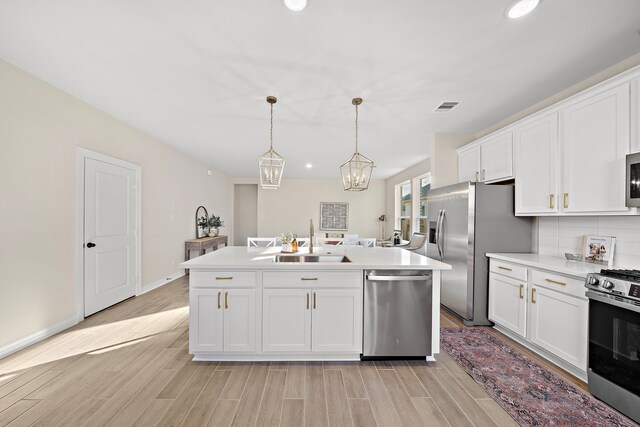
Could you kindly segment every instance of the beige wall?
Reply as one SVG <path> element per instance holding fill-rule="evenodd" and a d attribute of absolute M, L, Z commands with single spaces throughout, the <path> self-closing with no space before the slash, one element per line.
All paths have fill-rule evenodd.
<path fill-rule="evenodd" d="M 458 182 L 458 158 L 456 149 L 474 140 L 474 134 L 468 133 L 436 133 L 433 138 L 431 162 L 431 168 L 432 188 L 444 187 Z"/>
<path fill-rule="evenodd" d="M 279 190 L 266 190 L 258 189 L 258 236 L 263 237 L 279 236 L 282 232 L 291 231 L 304 238 L 309 235 L 309 219 L 313 219 L 316 233 L 321 233 L 319 220 L 320 202 L 349 202 L 349 233 L 355 233 L 363 237 L 378 237 L 380 228 L 378 217 L 385 212 L 385 182 L 381 180 L 372 180 L 368 190 L 360 192 L 343 191 L 341 179 L 283 179 Z M 244 243 L 235 242 L 240 245 Z"/>
<path fill-rule="evenodd" d="M 395 186 L 398 184 L 424 174 L 431 172 L 431 159 L 428 158 L 420 162 L 389 178 L 385 182 L 386 190 L 385 209 L 387 217 L 387 223 L 385 227 L 387 237 L 389 237 L 390 233 L 395 227 Z"/>
<path fill-rule="evenodd" d="M 134 163 L 142 166 L 142 285 L 149 284 L 178 271 L 178 265 L 183 259 L 184 240 L 194 237 L 194 210 L 200 203 L 232 224 L 228 178 L 215 170 L 213 176 L 207 176 L 207 166 L 18 69 L 0 59 L 0 193 L 1 197 L 0 246 L 0 346 L 45 329 L 76 315 L 76 149 L 81 147 Z"/>
<path fill-rule="evenodd" d="M 233 244 L 241 246 L 245 244 L 247 237 L 257 236 L 257 202 L 258 184 L 234 184 L 234 190 L 233 195 L 234 199 Z"/>
<path fill-rule="evenodd" d="M 493 132 L 543 109 L 563 100 L 588 88 L 636 66 L 640 65 L 640 54 L 636 54 L 601 72 L 587 79 L 537 103 L 483 130 L 476 135 L 476 139 Z"/>

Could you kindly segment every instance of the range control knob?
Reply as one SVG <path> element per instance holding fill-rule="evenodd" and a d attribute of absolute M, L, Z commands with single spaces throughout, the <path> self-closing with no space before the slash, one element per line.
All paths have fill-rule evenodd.
<path fill-rule="evenodd" d="M 614 288 L 614 283 L 608 280 L 603 280 L 602 283 L 602 287 L 605 289 L 610 290 Z"/>
<path fill-rule="evenodd" d="M 592 286 L 597 286 L 599 282 L 599 281 L 596 277 L 592 276 L 589 276 L 588 279 L 588 284 Z"/>

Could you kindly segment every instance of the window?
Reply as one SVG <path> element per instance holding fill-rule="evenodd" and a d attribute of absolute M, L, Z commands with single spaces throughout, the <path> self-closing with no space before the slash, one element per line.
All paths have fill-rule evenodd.
<path fill-rule="evenodd" d="M 396 185 L 395 198 L 396 196 L 396 220 L 395 224 L 396 228 L 401 231 L 401 238 L 404 240 L 410 240 L 412 233 L 415 232 L 426 233 L 428 226 L 427 213 L 428 215 L 427 196 L 431 182 L 429 173 L 428 173 Z"/>
<path fill-rule="evenodd" d="M 400 231 L 401 229 L 401 238 L 405 240 L 409 240 L 411 231 L 412 203 L 412 188 L 411 181 L 406 181 L 398 186 L 397 197 L 399 197 L 398 204 L 399 202 L 399 214 L 397 217 L 397 226 Z"/>
<path fill-rule="evenodd" d="M 426 233 L 428 228 L 427 221 L 427 194 L 430 188 L 430 176 L 424 176 L 416 179 L 418 189 L 415 194 L 419 196 L 418 206 L 417 221 L 417 230 L 421 233 Z"/>

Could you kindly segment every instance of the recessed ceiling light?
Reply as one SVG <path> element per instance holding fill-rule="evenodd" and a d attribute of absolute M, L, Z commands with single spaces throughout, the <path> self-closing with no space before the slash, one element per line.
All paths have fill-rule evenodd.
<path fill-rule="evenodd" d="M 506 16 L 511 19 L 515 19 L 520 18 L 532 12 L 539 4 L 541 0 L 518 0 L 511 4 L 511 5 L 506 12 Z"/>
<path fill-rule="evenodd" d="M 313 167 L 314 166 L 310 163 L 308 163 L 305 165 L 307 169 L 309 169 Z"/>
<path fill-rule="evenodd" d="M 307 5 L 307 0 L 284 0 L 284 3 L 286 7 L 290 10 L 295 12 L 302 11 Z"/>

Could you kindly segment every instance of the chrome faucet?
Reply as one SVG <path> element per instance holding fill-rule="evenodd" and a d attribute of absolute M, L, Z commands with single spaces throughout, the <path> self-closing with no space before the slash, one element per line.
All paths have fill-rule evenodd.
<path fill-rule="evenodd" d="M 309 241 L 309 253 L 312 254 L 313 254 L 313 246 L 314 232 L 314 228 L 312 219 L 310 219 L 310 231 L 309 236 L 310 234 Z"/>

